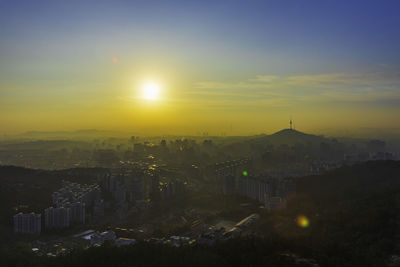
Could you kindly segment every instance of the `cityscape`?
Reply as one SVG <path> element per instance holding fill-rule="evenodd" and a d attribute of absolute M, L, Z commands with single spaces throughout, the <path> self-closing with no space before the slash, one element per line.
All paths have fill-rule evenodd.
<path fill-rule="evenodd" d="M 394 1 L 250 1 L 90 1 L 5 1 L 0 2 L 0 266 L 292 266 L 307 267 L 400 266 L 400 65 L 399 4 Z"/>
<path fill-rule="evenodd" d="M 304 133 L 293 129 L 291 119 L 287 128 L 272 135 L 245 137 L 226 144 L 224 138 L 210 136 L 165 140 L 143 141 L 138 137 L 117 140 L 131 145 L 125 149 L 119 148 L 124 144 L 115 144 L 106 149 L 98 149 L 95 145 L 90 152 L 84 152 L 90 157 L 71 159 L 76 161 L 69 169 L 56 168 L 50 170 L 50 166 L 60 166 L 62 159 L 49 159 L 48 171 L 27 168 L 37 165 L 41 166 L 43 159 L 25 158 L 22 166 L 8 162 L 1 167 L 2 189 L 8 201 L 2 212 L 10 217 L 3 219 L 6 228 L 13 228 L 12 232 L 5 230 L 4 234 L 7 239 L 17 238 L 26 242 L 33 254 L 42 257 L 57 257 L 77 250 L 103 246 L 107 244 L 117 247 L 136 245 L 143 243 L 180 247 L 212 246 L 240 238 L 261 237 L 266 233 L 260 226 L 260 222 L 294 208 L 304 196 L 304 177 L 318 177 L 344 168 L 377 162 L 395 162 L 398 169 L 399 149 L 394 145 L 387 145 L 385 141 L 373 139 L 357 140 L 340 140 Z M 311 219 L 300 212 L 295 219 L 298 228 L 307 228 Z M 250 147 L 249 153 L 240 159 L 235 152 L 235 146 Z M 23 145 L 28 147 L 34 144 L 35 150 L 54 141 L 42 141 L 38 144 L 33 141 L 24 141 Z M 312 257 L 299 260 L 312 266 L 316 262 Z M 299 261 L 298 256 L 289 254 L 287 261 Z M 2 151 L 24 155 L 29 149 L 16 151 Z M 73 141 L 65 151 L 77 150 Z M 36 203 L 29 203 L 29 197 L 37 199 Z M 277 140 L 284 142 L 290 139 L 290 144 L 280 144 Z M 39 200 L 35 192 L 41 193 Z M 4 157 L 3 161 L 12 159 Z"/>

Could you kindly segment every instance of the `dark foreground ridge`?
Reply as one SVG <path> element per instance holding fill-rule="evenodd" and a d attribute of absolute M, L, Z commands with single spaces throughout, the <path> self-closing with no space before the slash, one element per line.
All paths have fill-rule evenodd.
<path fill-rule="evenodd" d="M 286 209 L 273 212 L 261 212 L 261 217 L 253 229 L 257 235 L 253 237 L 239 238 L 209 246 L 196 245 L 179 247 L 141 242 L 135 245 L 118 248 L 107 245 L 101 247 L 74 251 L 64 256 L 54 257 L 39 257 L 32 254 L 19 243 L 6 244 L 1 247 L 0 266 L 7 266 L 364 266 L 391 266 L 392 255 L 400 255 L 398 234 L 400 229 L 400 162 L 392 161 L 376 161 L 341 168 L 322 175 L 297 178 L 298 191 L 296 196 L 288 201 Z M 296 222 L 296 217 L 300 215 L 307 216 L 310 222 L 308 227 L 299 227 Z"/>

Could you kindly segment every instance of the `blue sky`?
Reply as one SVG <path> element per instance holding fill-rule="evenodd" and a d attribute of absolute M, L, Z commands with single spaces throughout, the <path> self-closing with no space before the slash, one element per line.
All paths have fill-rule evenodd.
<path fill-rule="evenodd" d="M 217 67 L 228 68 L 231 56 L 235 60 L 242 60 L 242 65 L 251 69 L 262 68 L 280 73 L 293 72 L 319 72 L 358 68 L 372 68 L 381 64 L 398 65 L 399 57 L 400 36 L 398 32 L 400 21 L 398 1 L 317 1 L 308 0 L 304 1 L 0 1 L 0 31 L 2 38 L 0 54 L 3 60 L 11 61 L 32 59 L 48 49 L 46 46 L 57 45 L 59 49 L 52 47 L 49 52 L 55 54 L 65 52 L 78 56 L 82 53 L 86 55 L 93 45 L 106 45 L 110 49 L 128 49 L 126 45 L 136 47 L 147 46 L 147 41 L 152 41 L 154 48 L 163 43 L 175 53 L 179 50 L 197 60 L 206 56 L 208 61 L 213 62 L 212 57 L 224 51 L 223 63 L 216 62 Z M 192 55 L 193 50 L 201 54 L 198 58 Z M 70 51 L 63 46 L 71 46 L 75 51 Z"/>

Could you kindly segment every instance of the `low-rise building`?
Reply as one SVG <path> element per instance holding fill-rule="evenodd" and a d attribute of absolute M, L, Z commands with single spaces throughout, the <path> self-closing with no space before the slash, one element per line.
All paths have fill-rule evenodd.
<path fill-rule="evenodd" d="M 112 243 L 114 243 L 116 239 L 116 235 L 114 231 L 109 230 L 101 233 L 99 232 L 95 232 L 92 236 L 91 234 L 90 242 L 91 246 L 100 245 L 101 245 L 105 242 L 108 241 Z"/>

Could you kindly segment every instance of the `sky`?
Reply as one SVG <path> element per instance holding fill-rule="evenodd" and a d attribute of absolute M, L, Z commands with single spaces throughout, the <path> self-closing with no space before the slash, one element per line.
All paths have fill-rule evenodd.
<path fill-rule="evenodd" d="M 40 1 L 0 0 L 0 134 L 14 134 L 32 130 L 47 131 L 89 129 L 112 130 L 153 135 L 176 134 L 244 135 L 274 132 L 287 127 L 289 119 L 294 118 L 296 129 L 311 133 L 346 136 L 400 136 L 400 26 L 400 1 L 337 1 L 306 0 L 246 1 L 150 1 Z M 159 85 L 158 97 L 151 100 L 143 98 L 143 89 L 148 82 Z"/>

